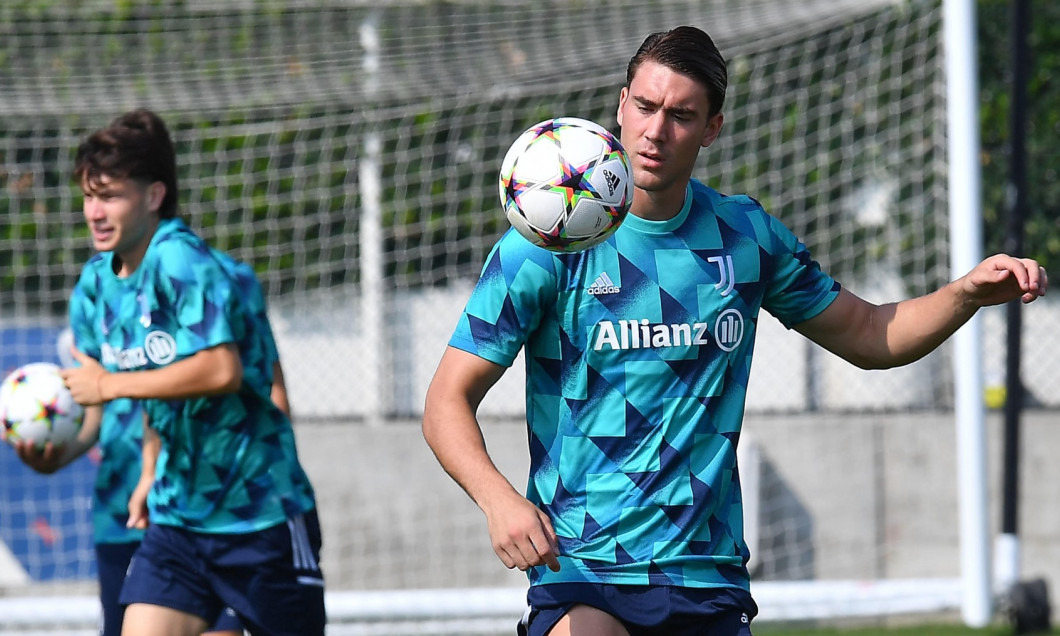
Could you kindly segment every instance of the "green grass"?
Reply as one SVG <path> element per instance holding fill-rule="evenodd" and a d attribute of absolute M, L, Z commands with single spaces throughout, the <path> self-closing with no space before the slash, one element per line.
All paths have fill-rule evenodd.
<path fill-rule="evenodd" d="M 752 627 L 756 636 L 1013 636 L 1016 630 L 1010 625 L 999 625 L 978 629 L 957 625 L 930 625 L 891 627 L 856 627 L 846 628 L 836 627 L 812 629 L 808 628 L 787 628 L 775 625 L 762 624 Z M 1059 635 L 1060 631 L 1055 629 L 1049 632 L 1038 632 L 1038 634 Z"/>

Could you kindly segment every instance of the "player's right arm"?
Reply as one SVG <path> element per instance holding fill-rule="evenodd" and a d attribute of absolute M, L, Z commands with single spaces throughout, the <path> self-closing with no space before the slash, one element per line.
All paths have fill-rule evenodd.
<path fill-rule="evenodd" d="M 557 539 L 548 516 L 518 492 L 496 467 L 488 454 L 482 432 L 476 417 L 477 408 L 487 392 L 503 374 L 505 367 L 453 347 L 447 347 L 427 393 L 422 427 L 424 438 L 447 473 L 458 483 L 485 514 L 493 547 L 497 555 L 507 567 L 525 570 L 538 565 L 546 565 L 554 571 L 559 571 Z"/>
<path fill-rule="evenodd" d="M 234 392 L 238 390 L 242 382 L 243 366 L 234 343 L 225 343 L 199 351 L 188 357 L 163 367 L 142 371 L 108 373 L 95 359 L 76 350 L 72 352 L 80 366 L 62 370 L 62 375 L 75 400 L 82 404 L 91 405 L 119 398 L 146 399 L 183 399 Z"/>
<path fill-rule="evenodd" d="M 93 447 L 98 440 L 102 415 L 102 406 L 90 406 L 85 409 L 81 428 L 76 438 L 57 446 L 51 442 L 47 442 L 43 449 L 38 449 L 32 441 L 22 439 L 15 447 L 16 453 L 22 461 L 37 472 L 44 474 L 50 474 L 55 472 L 77 459 Z"/>

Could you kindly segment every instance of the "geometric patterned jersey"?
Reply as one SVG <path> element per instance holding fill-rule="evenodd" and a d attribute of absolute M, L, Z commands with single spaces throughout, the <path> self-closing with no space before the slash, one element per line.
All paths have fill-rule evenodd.
<path fill-rule="evenodd" d="M 104 404 L 98 443 L 101 460 L 97 472 L 92 505 L 93 516 L 94 542 L 98 544 L 112 544 L 140 542 L 144 534 L 144 530 L 125 527 L 128 516 L 128 502 L 139 480 L 142 462 L 143 411 L 139 402 L 125 397 Z M 267 358 L 272 361 L 279 359 L 268 316 L 264 292 L 252 267 L 234 259 L 226 253 L 214 250 L 213 254 L 234 280 L 246 308 L 254 317 L 266 338 Z"/>
<path fill-rule="evenodd" d="M 749 588 L 736 456 L 759 309 L 765 308 L 788 327 L 818 314 L 838 296 L 839 284 L 822 270 L 792 233 L 748 196 L 724 196 L 693 180 L 679 215 L 658 223 L 630 215 L 608 241 L 580 253 L 556 254 L 534 246 L 509 230 L 491 251 L 449 344 L 503 366 L 511 366 L 521 347 L 525 347 L 527 422 L 531 455 L 527 497 L 549 515 L 559 539 L 561 571 L 540 566 L 527 573 L 532 585 L 564 582 Z"/>
<path fill-rule="evenodd" d="M 210 248 L 179 219 L 161 220 L 140 266 L 128 278 L 115 275 L 113 252 L 98 253 L 87 262 L 70 301 L 70 322 L 78 349 L 99 360 L 108 371 L 136 371 L 161 367 L 217 345 L 236 343 L 243 367 L 243 383 L 236 393 L 183 400 L 141 400 L 141 404 L 162 441 L 154 485 L 148 499 L 152 523 L 176 526 L 207 533 L 245 533 L 272 527 L 315 506 L 313 491 L 298 459 L 290 419 L 271 402 L 272 365 L 276 349 L 270 350 L 271 333 L 262 328 L 227 268 Z"/>
<path fill-rule="evenodd" d="M 100 461 L 96 475 L 92 507 L 94 542 L 98 544 L 112 544 L 138 542 L 142 540 L 144 530 L 127 528 L 128 502 L 139 480 L 141 467 L 143 420 L 143 412 L 139 402 L 126 398 L 121 398 L 104 403 L 98 442 Z"/>

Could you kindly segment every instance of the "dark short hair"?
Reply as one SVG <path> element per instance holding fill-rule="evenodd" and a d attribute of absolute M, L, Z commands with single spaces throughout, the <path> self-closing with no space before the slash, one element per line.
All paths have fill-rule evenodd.
<path fill-rule="evenodd" d="M 178 196 L 175 150 L 168 130 L 163 120 L 155 113 L 146 109 L 138 109 L 120 115 L 105 127 L 89 135 L 78 147 L 73 175 L 76 181 L 94 188 L 104 176 L 109 179 L 129 179 L 147 183 L 162 182 L 167 189 L 159 211 L 161 219 L 176 217 Z"/>
<path fill-rule="evenodd" d="M 709 35 L 700 29 L 692 26 L 680 26 L 668 31 L 651 33 L 643 42 L 628 64 L 626 76 L 626 87 L 630 85 L 639 67 L 646 61 L 656 62 L 667 67 L 700 83 L 706 88 L 709 101 L 709 116 L 712 117 L 721 111 L 724 102 L 727 85 L 727 69 L 725 60 Z"/>

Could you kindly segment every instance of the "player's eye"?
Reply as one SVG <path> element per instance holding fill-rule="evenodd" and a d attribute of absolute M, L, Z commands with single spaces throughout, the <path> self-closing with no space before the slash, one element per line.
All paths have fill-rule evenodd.
<path fill-rule="evenodd" d="M 648 102 L 640 100 L 632 100 L 636 109 L 642 113 L 650 113 L 656 111 L 656 106 Z"/>

